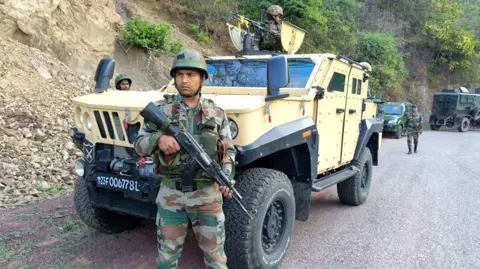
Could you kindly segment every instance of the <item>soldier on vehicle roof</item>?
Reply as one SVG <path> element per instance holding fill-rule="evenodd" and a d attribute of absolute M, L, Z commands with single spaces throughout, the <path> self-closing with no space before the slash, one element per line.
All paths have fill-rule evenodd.
<path fill-rule="evenodd" d="M 278 5 L 271 5 L 266 11 L 267 16 L 267 20 L 263 23 L 265 28 L 269 29 L 272 33 L 267 33 L 263 32 L 260 44 L 260 47 L 265 50 L 279 51 L 282 49 L 281 42 L 281 17 L 283 17 L 283 9 Z"/>
<path fill-rule="evenodd" d="M 126 91 L 130 90 L 130 88 L 132 84 L 132 79 L 128 76 L 125 74 L 119 74 L 115 79 L 115 88 L 118 90 Z"/>
<path fill-rule="evenodd" d="M 155 174 L 162 179 L 156 202 L 158 210 L 157 215 L 158 254 L 157 263 L 157 268 L 177 268 L 178 260 L 181 255 L 189 221 L 190 220 L 200 247 L 204 253 L 204 260 L 207 268 L 227 268 L 226 263 L 227 259 L 224 250 L 225 232 L 223 206 L 223 200 L 222 196 L 232 198 L 232 194 L 228 187 L 220 186 L 201 169 L 196 170 L 193 182 L 182 175 L 187 169 L 188 156 L 180 152 L 180 147 L 174 137 L 165 134 L 155 125 L 145 121 L 145 127 L 140 130 L 134 146 L 137 153 L 142 156 L 148 156 L 153 155 L 155 166 Z M 175 57 L 170 74 L 174 80 L 178 94 L 164 95 L 165 99 L 160 101 L 156 104 L 172 122 L 182 130 L 190 133 L 199 143 L 211 158 L 221 164 L 226 174 L 232 179 L 234 174 L 235 149 L 233 145 L 226 112 L 213 101 L 201 95 L 201 88 L 208 75 L 206 62 L 204 58 L 199 52 L 191 50 L 184 50 Z M 192 187 L 192 191 L 182 191 L 182 186 Z"/>
<path fill-rule="evenodd" d="M 417 107 L 413 105 L 412 109 L 412 113 L 407 114 L 406 126 L 407 130 L 407 138 L 408 150 L 409 148 L 408 154 L 412 154 L 412 138 L 413 136 L 414 148 L 414 153 L 417 153 L 417 149 L 419 136 L 423 133 L 423 117 L 421 114 L 417 113 Z"/>

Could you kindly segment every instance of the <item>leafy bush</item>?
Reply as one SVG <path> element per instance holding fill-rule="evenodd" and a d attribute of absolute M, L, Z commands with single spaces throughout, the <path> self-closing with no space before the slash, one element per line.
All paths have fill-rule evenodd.
<path fill-rule="evenodd" d="M 194 24 L 190 24 L 189 28 L 188 29 L 189 32 L 197 42 L 203 46 L 207 46 L 210 41 L 209 35 L 205 32 L 200 29 L 200 26 Z"/>
<path fill-rule="evenodd" d="M 153 53 L 155 55 L 160 54 L 164 54 L 172 56 L 181 51 L 183 47 L 181 43 L 172 41 L 169 31 L 173 26 L 167 23 L 163 24 L 154 24 L 136 17 L 127 21 L 122 33 L 120 40 L 125 43 L 141 47 L 147 49 L 149 53 Z"/>
<path fill-rule="evenodd" d="M 398 96 L 401 91 L 402 83 L 408 74 L 403 58 L 398 53 L 396 40 L 392 34 L 377 32 L 364 32 L 359 41 L 359 54 L 361 61 L 368 61 L 372 66 L 372 75 L 370 85 L 374 95 L 390 100 Z"/>

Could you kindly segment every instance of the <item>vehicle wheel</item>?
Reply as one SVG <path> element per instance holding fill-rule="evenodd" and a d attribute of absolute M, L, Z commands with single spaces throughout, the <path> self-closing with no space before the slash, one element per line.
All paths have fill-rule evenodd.
<path fill-rule="evenodd" d="M 340 201 L 343 203 L 351 205 L 360 205 L 364 203 L 367 199 L 371 186 L 373 168 L 372 163 L 372 158 L 370 150 L 366 147 L 363 151 L 359 159 L 360 160 L 355 161 L 354 166 L 360 170 L 356 175 L 344 181 L 337 184 L 337 191 Z"/>
<path fill-rule="evenodd" d="M 470 120 L 468 118 L 464 117 L 461 122 L 459 128 L 458 126 L 458 131 L 461 132 L 467 132 L 470 128 Z"/>
<path fill-rule="evenodd" d="M 89 195 L 85 179 L 81 177 L 77 177 L 74 193 L 74 202 L 76 210 L 81 219 L 85 224 L 98 231 L 106 234 L 119 233 L 129 229 L 133 229 L 141 223 L 142 219 L 134 216 L 122 215 L 112 211 L 92 206 Z"/>
<path fill-rule="evenodd" d="M 440 126 L 436 125 L 430 125 L 430 129 L 435 131 L 440 129 Z"/>
<path fill-rule="evenodd" d="M 245 171 L 236 178 L 236 188 L 242 196 L 242 203 L 254 219 L 250 220 L 233 199 L 224 199 L 226 234 L 225 248 L 228 268 L 252 269 L 257 268 L 277 268 L 285 256 L 290 244 L 295 222 L 295 201 L 293 188 L 289 179 L 284 173 L 275 170 L 263 168 L 253 168 Z"/>
<path fill-rule="evenodd" d="M 403 126 L 399 125 L 395 134 L 395 138 L 398 139 L 400 139 L 402 135 L 402 127 Z"/>

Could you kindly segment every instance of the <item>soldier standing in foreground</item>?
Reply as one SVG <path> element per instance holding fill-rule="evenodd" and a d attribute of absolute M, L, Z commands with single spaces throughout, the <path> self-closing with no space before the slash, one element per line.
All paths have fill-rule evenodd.
<path fill-rule="evenodd" d="M 267 21 L 264 22 L 265 28 L 269 29 L 273 33 L 262 33 L 262 37 L 260 47 L 263 49 L 268 50 L 279 51 L 282 49 L 281 42 L 281 18 L 283 15 L 283 10 L 281 6 L 275 5 L 271 5 L 266 11 L 267 17 Z"/>
<path fill-rule="evenodd" d="M 125 74 L 119 74 L 115 79 L 115 88 L 118 90 L 126 91 L 130 90 L 130 88 L 132 84 L 132 79 Z"/>
<path fill-rule="evenodd" d="M 407 115 L 406 127 L 407 129 L 407 142 L 409 151 L 408 154 L 412 154 L 411 145 L 412 141 L 412 137 L 413 137 L 414 143 L 414 152 L 417 153 L 418 140 L 419 136 L 419 135 L 423 133 L 423 117 L 421 114 L 417 113 L 417 107 L 413 105 L 412 109 L 412 113 Z"/>
<path fill-rule="evenodd" d="M 207 268 L 226 268 L 226 256 L 224 250 L 225 232 L 224 225 L 223 200 L 222 196 L 232 198 L 230 190 L 226 187 L 220 187 L 214 180 L 203 173 L 201 169 L 196 171 L 193 182 L 188 182 L 181 176 L 186 169 L 187 156 L 180 152 L 180 147 L 174 138 L 164 134 L 155 126 L 150 123 L 146 122 L 145 127 L 141 129 L 135 142 L 135 151 L 142 156 L 148 156 L 152 155 L 155 163 L 155 174 L 162 179 L 161 185 L 156 201 L 158 209 L 157 216 L 157 231 L 158 249 L 157 268 L 177 268 L 178 260 L 181 254 L 190 218 L 194 231 L 200 247 L 204 253 L 204 260 Z M 184 50 L 175 57 L 171 71 L 178 94 L 165 96 L 157 105 L 171 121 L 181 129 L 190 133 L 210 156 L 214 160 L 221 164 L 226 174 L 233 178 L 232 170 L 235 156 L 235 150 L 232 143 L 228 120 L 224 111 L 211 100 L 201 96 L 200 91 L 204 81 L 208 78 L 207 66 L 204 57 L 196 51 Z M 182 186 L 192 186 L 192 191 L 182 192 Z"/>

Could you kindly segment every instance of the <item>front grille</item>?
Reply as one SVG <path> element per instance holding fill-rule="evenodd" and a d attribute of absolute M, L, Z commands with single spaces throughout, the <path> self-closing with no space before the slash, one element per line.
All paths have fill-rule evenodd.
<path fill-rule="evenodd" d="M 104 111 L 101 113 L 98 111 L 94 111 L 95 118 L 101 135 L 104 139 L 109 138 L 113 140 L 118 136 L 119 141 L 125 141 L 125 137 L 124 128 L 121 120 L 117 112 L 110 113 L 112 112 Z M 113 129 L 115 125 L 115 130 Z M 106 130 L 109 131 L 108 132 L 104 131 Z M 113 123 L 112 121 L 113 118 Z"/>
<path fill-rule="evenodd" d="M 128 124 L 126 129 L 124 123 L 124 114 L 119 112 L 102 111 L 94 110 L 95 119 L 101 138 L 106 139 L 116 140 L 123 143 L 118 143 L 126 147 L 128 143 L 132 146 L 141 127 L 141 123 L 139 122 L 132 124 Z"/>

